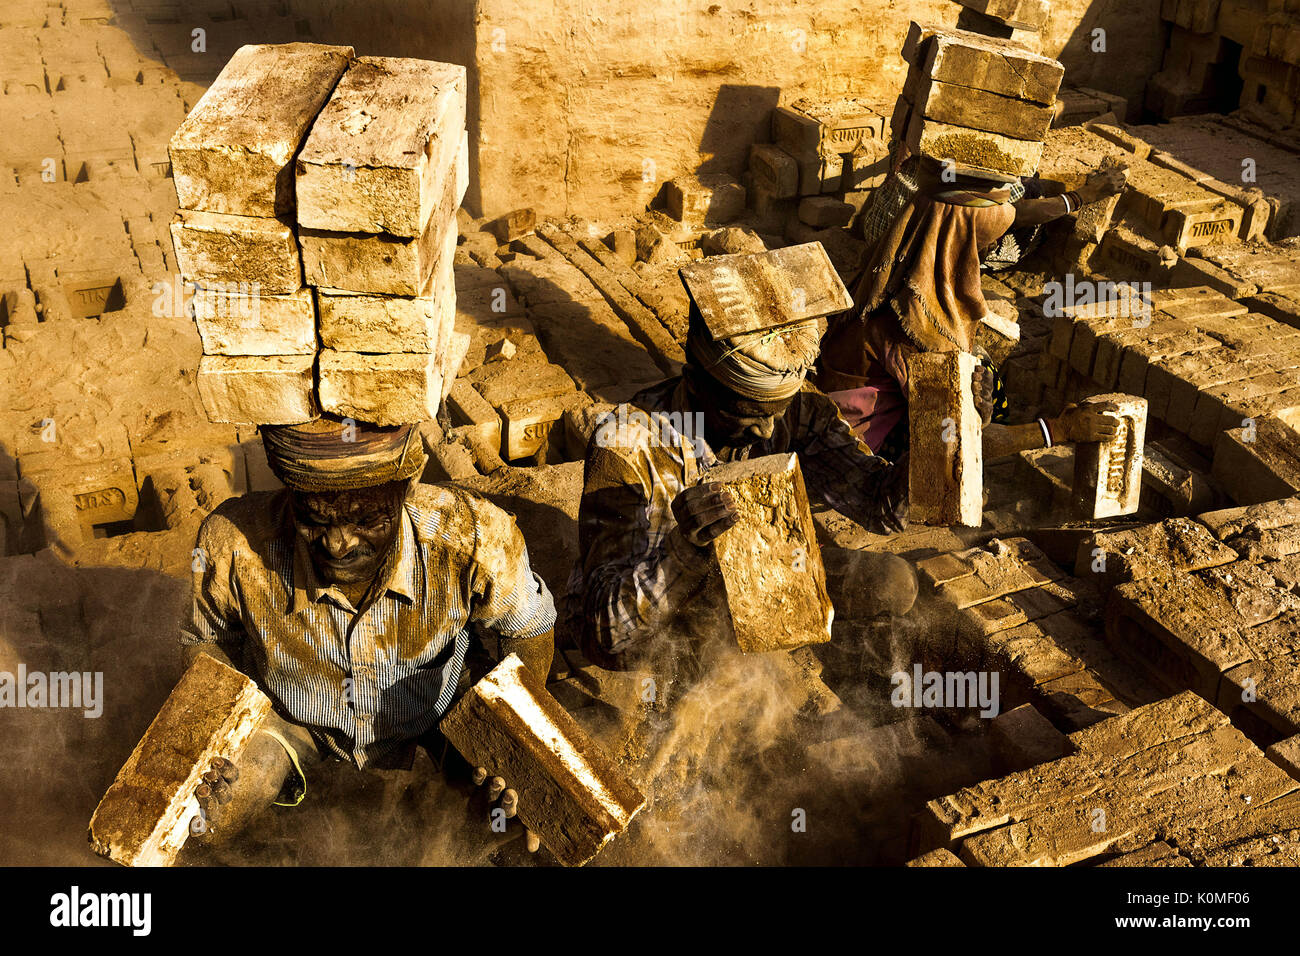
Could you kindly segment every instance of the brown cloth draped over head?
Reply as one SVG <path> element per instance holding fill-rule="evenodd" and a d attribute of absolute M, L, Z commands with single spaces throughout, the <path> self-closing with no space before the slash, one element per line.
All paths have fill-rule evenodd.
<path fill-rule="evenodd" d="M 1010 228 L 1015 216 L 1008 185 L 964 178 L 946 184 L 930 173 L 913 199 L 905 206 L 867 258 L 865 268 L 854 291 L 854 317 L 861 320 L 884 304 L 891 305 L 908 337 L 921 351 L 973 351 L 979 322 L 989 313 L 980 284 L 980 254 Z"/>
<path fill-rule="evenodd" d="M 411 478 L 422 473 L 427 460 L 417 428 L 413 425 L 381 426 L 324 416 L 308 424 L 261 426 L 260 430 L 270 469 L 291 490 L 313 493 L 353 490 Z"/>

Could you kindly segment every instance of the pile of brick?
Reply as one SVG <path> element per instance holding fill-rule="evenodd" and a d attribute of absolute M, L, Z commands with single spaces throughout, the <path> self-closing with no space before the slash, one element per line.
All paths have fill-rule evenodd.
<path fill-rule="evenodd" d="M 1300 499 L 1286 499 L 1201 514 L 1197 519 L 1177 518 L 1120 531 L 1098 533 L 1079 547 L 1076 573 L 1095 578 L 1107 595 L 1106 636 L 1113 649 L 1169 691 L 1191 689 L 1216 705 L 1262 747 L 1300 732 L 1300 510 Z"/>
<path fill-rule="evenodd" d="M 311 420 L 323 411 L 381 425 L 432 419 L 469 343 L 453 334 L 455 293 L 452 263 L 457 236 L 455 213 L 469 181 L 465 125 L 465 73 L 462 67 L 419 60 L 354 56 L 351 48 L 295 43 L 241 47 L 175 134 L 170 149 L 180 209 L 172 226 L 178 264 L 193 292 L 193 310 L 205 348 L 197 383 L 211 421 L 283 425 Z"/>
<path fill-rule="evenodd" d="M 882 107 L 853 97 L 817 101 L 804 96 L 772 111 L 771 142 L 752 145 L 745 179 L 751 205 L 762 229 L 804 242 L 803 233 L 846 226 L 862 208 L 871 190 L 881 185 L 888 172 L 889 152 Z"/>
<path fill-rule="evenodd" d="M 1143 866 L 1293 866 L 1300 862 L 1300 782 L 1284 769 L 1285 753 L 1262 752 L 1211 705 L 1192 693 L 1183 693 L 1099 722 L 1056 740 L 1065 756 L 931 800 L 916 819 L 912 834 L 913 866 L 1039 866 L 1092 865 Z"/>
<path fill-rule="evenodd" d="M 1164 119 L 1183 114 L 1222 111 L 1239 105 L 1260 107 L 1288 124 L 1295 118 L 1300 77 L 1300 4 L 1287 0 L 1161 0 L 1161 18 L 1169 24 L 1170 35 L 1162 69 L 1149 80 L 1146 93 L 1146 108 Z M 1237 83 L 1241 83 L 1239 100 L 1225 102 L 1225 90 L 1230 97 Z"/>
<path fill-rule="evenodd" d="M 913 23 L 902 53 L 909 66 L 908 78 L 895 108 L 891 122 L 895 137 L 904 140 L 912 153 L 951 163 L 955 172 L 995 178 L 1010 178 L 1034 174 L 1040 162 L 1043 138 L 1053 123 L 1055 102 L 1064 71 L 1060 63 L 1013 42 L 960 30 L 949 30 Z"/>
<path fill-rule="evenodd" d="M 1108 650 L 1092 620 L 1098 600 L 1090 583 L 1069 577 L 1026 538 L 992 540 L 985 546 L 919 557 L 915 562 L 923 593 L 934 605 L 940 625 L 932 630 L 935 664 L 956 659 L 1000 674 L 1000 706 L 1003 711 L 1031 702 L 1061 726 L 1075 729 L 1120 712 L 1148 697 L 1146 688 L 1132 681 L 1115 655 Z"/>
<path fill-rule="evenodd" d="M 1296 370 L 1300 368 L 1300 332 L 1204 286 L 1152 291 L 1149 302 L 1137 305 L 1119 296 L 1099 307 L 1064 308 L 1054 321 L 1053 334 L 1043 358 L 1044 402 L 1050 404 L 1093 392 L 1116 390 L 1148 399 L 1148 415 L 1218 454 L 1231 429 L 1250 431 L 1249 445 L 1270 421 L 1269 434 L 1275 429 L 1294 435 L 1300 424 L 1300 391 Z M 1249 500 L 1256 475 L 1220 468 L 1216 460 L 1215 473 L 1238 502 Z M 1293 473 L 1278 477 L 1289 482 Z"/>

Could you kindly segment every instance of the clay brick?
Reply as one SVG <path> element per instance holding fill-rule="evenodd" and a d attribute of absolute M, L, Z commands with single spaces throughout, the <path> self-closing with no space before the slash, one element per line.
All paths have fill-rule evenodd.
<path fill-rule="evenodd" d="M 1027 769 L 1033 766 L 1062 758 L 1074 752 L 1074 746 L 1067 737 L 1058 730 L 1030 704 L 1025 704 L 998 715 L 992 720 L 989 730 L 991 746 L 1000 771 L 1004 773 Z"/>
<path fill-rule="evenodd" d="M 1214 447 L 1212 477 L 1236 502 L 1250 504 L 1300 493 L 1300 457 L 1295 454 L 1294 432 L 1278 423 L 1262 418 L 1251 428 L 1244 427 L 1220 432 Z"/>
<path fill-rule="evenodd" d="M 998 134 L 1015 139 L 1041 141 L 1052 124 L 1052 108 L 1029 101 L 969 87 L 925 78 L 917 89 L 915 104 L 925 117 L 940 123 Z"/>
<path fill-rule="evenodd" d="M 289 224 L 275 219 L 219 214 L 210 212 L 178 210 L 170 228 L 177 262 L 185 280 L 207 285 L 255 289 L 257 294 L 289 294 L 298 291 L 304 284 L 297 244 Z"/>
<path fill-rule="evenodd" d="M 1222 593 L 1192 575 L 1175 575 L 1158 573 L 1118 586 L 1110 596 L 1105 613 L 1107 642 L 1117 653 L 1145 667 L 1150 675 L 1171 689 L 1190 688 L 1208 699 L 1216 699 L 1221 674 L 1251 659 L 1252 654 L 1237 623 L 1240 619 Z"/>
<path fill-rule="evenodd" d="M 974 405 L 970 379 L 977 360 L 966 352 L 920 353 L 909 360 L 909 419 L 910 437 L 909 512 L 911 520 L 924 524 L 962 524 L 977 528 L 982 522 L 982 444 L 980 419 Z"/>
<path fill-rule="evenodd" d="M 381 425 L 393 425 L 419 422 L 436 417 L 442 393 L 441 359 L 436 353 L 363 354 L 322 349 L 319 354 L 318 391 L 322 409 L 335 415 Z"/>
<path fill-rule="evenodd" d="M 717 174 L 711 175 L 679 177 L 668 182 L 665 189 L 666 212 L 673 218 L 683 223 L 700 224 L 724 223 L 735 219 L 745 207 L 745 190 L 741 184 L 729 176 Z"/>
<path fill-rule="evenodd" d="M 826 576 L 796 455 L 767 456 L 718 466 L 710 471 L 706 480 L 723 484 L 738 509 L 739 521 L 713 543 L 731 624 L 738 646 L 746 653 L 791 649 L 830 640 L 833 609 L 826 587 Z"/>
<path fill-rule="evenodd" d="M 197 379 L 198 389 L 210 421 L 260 425 L 267 424 L 300 424 L 317 418 L 320 410 L 315 398 L 313 376 L 314 354 L 287 356 L 228 356 L 206 355 L 201 358 Z"/>
<path fill-rule="evenodd" d="M 289 216 L 295 203 L 292 162 L 312 122 L 354 54 L 352 47 L 302 43 L 241 46 L 172 137 L 169 149 L 180 208 L 253 217 Z"/>
<path fill-rule="evenodd" d="M 960 127 L 927 119 L 918 111 L 914 109 L 907 133 L 907 146 L 913 153 L 953 163 L 957 173 L 969 171 L 994 174 L 998 176 L 1015 177 L 1032 175 L 1038 167 L 1042 152 L 1042 141 L 1021 140 L 994 133 Z"/>
<path fill-rule="evenodd" d="M 698 307 L 706 326 L 716 340 L 761 328 L 773 328 L 831 314 L 851 307 L 852 300 L 820 242 L 810 242 L 767 252 L 716 257 L 682 267 L 679 272 L 693 303 Z"/>
<path fill-rule="evenodd" d="M 983 14 L 1011 27 L 1032 31 L 1041 31 L 1046 27 L 1050 9 L 1049 0 L 957 0 L 965 7 Z"/>
<path fill-rule="evenodd" d="M 1104 555 L 1106 564 L 1104 571 L 1096 572 L 1098 581 L 1104 586 L 1174 571 L 1189 572 L 1229 564 L 1239 559 L 1237 553 L 1216 540 L 1204 526 L 1187 518 L 1172 518 L 1164 521 L 1116 532 L 1099 532 L 1080 546 L 1075 567 L 1080 577 L 1088 577 L 1084 570 L 1094 566 L 1094 551 L 1099 548 Z"/>
<path fill-rule="evenodd" d="M 1265 749 L 1265 756 L 1288 773 L 1295 779 L 1300 780 L 1300 734 L 1286 738 L 1271 745 Z"/>
<path fill-rule="evenodd" d="M 633 783 L 545 689 L 541 679 L 530 673 L 517 656 L 512 654 L 462 697 L 440 723 L 440 730 L 472 766 L 484 766 L 491 775 L 500 775 L 521 793 L 532 796 L 519 802 L 518 817 L 564 865 L 579 866 L 591 860 L 610 840 L 624 831 L 646 800 Z"/>
<path fill-rule="evenodd" d="M 356 59 L 339 81 L 313 124 L 296 162 L 297 221 L 301 227 L 338 232 L 380 233 L 413 238 L 424 234 L 434 213 L 448 214 L 443 198 L 455 192 L 456 166 L 466 119 L 466 72 L 463 66 L 409 58 L 364 56 Z"/>
<path fill-rule="evenodd" d="M 467 379 L 456 379 L 446 397 L 445 403 L 452 427 L 471 429 L 490 447 L 501 449 L 502 424 L 500 416 L 474 388 Z"/>
<path fill-rule="evenodd" d="M 214 757 L 221 756 L 238 763 L 241 752 L 272 710 L 271 702 L 247 677 L 206 654 L 200 654 L 180 679 L 95 810 L 88 830 L 93 851 L 126 866 L 171 866 L 189 835 L 190 819 L 199 812 L 194 792 Z"/>
<path fill-rule="evenodd" d="M 1145 399 L 1121 394 L 1110 394 L 1090 397 L 1083 405 L 1113 402 L 1118 406 L 1119 432 L 1113 440 L 1106 442 L 1085 442 L 1077 444 L 1073 487 L 1077 508 L 1085 518 L 1096 519 L 1136 513 L 1141 495 L 1143 450 L 1145 440 L 1147 405 Z"/>
<path fill-rule="evenodd" d="M 559 365 L 531 362 L 522 362 L 518 359 L 488 364 L 470 372 L 468 377 L 482 396 L 495 408 L 499 409 L 509 402 L 529 399 L 561 396 L 575 390 L 575 385 L 571 377 Z"/>
<path fill-rule="evenodd" d="M 195 320 L 206 355 L 303 355 L 316 349 L 316 314 L 311 289 L 304 288 L 288 295 L 246 295 L 218 289 L 199 289 L 193 297 Z"/>
<path fill-rule="evenodd" d="M 429 216 L 425 232 L 416 238 L 376 234 L 331 232 L 303 228 L 298 235 L 307 283 L 322 288 L 346 292 L 407 296 L 419 296 L 431 277 L 448 258 L 454 258 L 457 234 L 454 212 L 464 196 L 455 177 L 448 177 L 445 191 L 437 209 Z M 467 164 L 467 155 L 457 153 L 457 164 Z"/>
<path fill-rule="evenodd" d="M 958 846 L 958 855 L 969 865 L 1070 865 L 1113 852 L 1133 850 L 1150 842 L 1151 834 L 1212 825 L 1248 813 L 1294 790 L 1294 781 L 1272 764 L 1220 713 L 1193 694 L 1183 693 L 1095 724 L 1068 735 L 1077 752 L 1059 760 L 967 788 L 929 803 L 918 827 L 924 845 Z M 1107 791 L 1105 827 L 1093 828 L 1098 791 Z M 1232 779 L 1226 779 L 1214 768 L 1233 766 Z M 1243 786 L 1253 795 L 1250 805 L 1241 800 Z"/>
<path fill-rule="evenodd" d="M 795 197 L 799 192 L 799 167 L 794 158 L 784 150 L 777 146 L 768 144 L 754 144 L 751 148 L 749 160 L 749 170 L 755 181 L 775 199 L 783 199 Z"/>
<path fill-rule="evenodd" d="M 924 75 L 937 80 L 1017 98 L 1049 106 L 1054 103 L 1065 70 L 1058 61 L 1036 54 L 1014 43 L 965 31 L 936 30 L 926 46 L 926 55 L 920 69 Z"/>
<path fill-rule="evenodd" d="M 966 867 L 963 862 L 949 850 L 940 847 L 905 863 L 905 867 Z"/>
<path fill-rule="evenodd" d="M 577 410 L 591 403 L 591 399 L 583 392 L 570 392 L 565 395 L 523 399 L 504 403 L 499 407 L 502 430 L 499 446 L 502 457 L 513 462 L 545 451 L 552 428 L 568 412 Z"/>

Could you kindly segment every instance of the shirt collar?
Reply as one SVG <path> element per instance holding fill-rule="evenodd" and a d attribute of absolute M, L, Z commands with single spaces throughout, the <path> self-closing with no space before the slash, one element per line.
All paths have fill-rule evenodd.
<path fill-rule="evenodd" d="M 416 593 L 416 549 L 411 517 L 403 507 L 398 534 L 379 572 L 384 584 L 383 590 L 403 598 L 408 602 L 414 602 Z M 349 601 L 338 589 L 318 579 L 304 540 L 291 527 L 289 533 L 293 536 L 292 595 L 289 611 L 290 615 L 317 603 L 326 596 L 348 607 Z"/>

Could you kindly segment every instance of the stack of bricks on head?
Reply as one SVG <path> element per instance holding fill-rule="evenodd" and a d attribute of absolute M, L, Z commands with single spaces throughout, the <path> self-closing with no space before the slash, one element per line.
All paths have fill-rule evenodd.
<path fill-rule="evenodd" d="M 351 47 L 293 43 L 245 46 L 239 49 L 173 136 L 170 150 L 180 208 L 171 227 L 177 260 L 192 299 L 204 350 L 197 383 L 210 420 L 259 425 L 305 423 L 325 413 L 386 426 L 433 419 L 470 343 L 454 332 L 455 299 L 453 259 L 457 233 L 455 215 L 468 184 L 465 67 L 407 58 L 356 57 Z"/>

